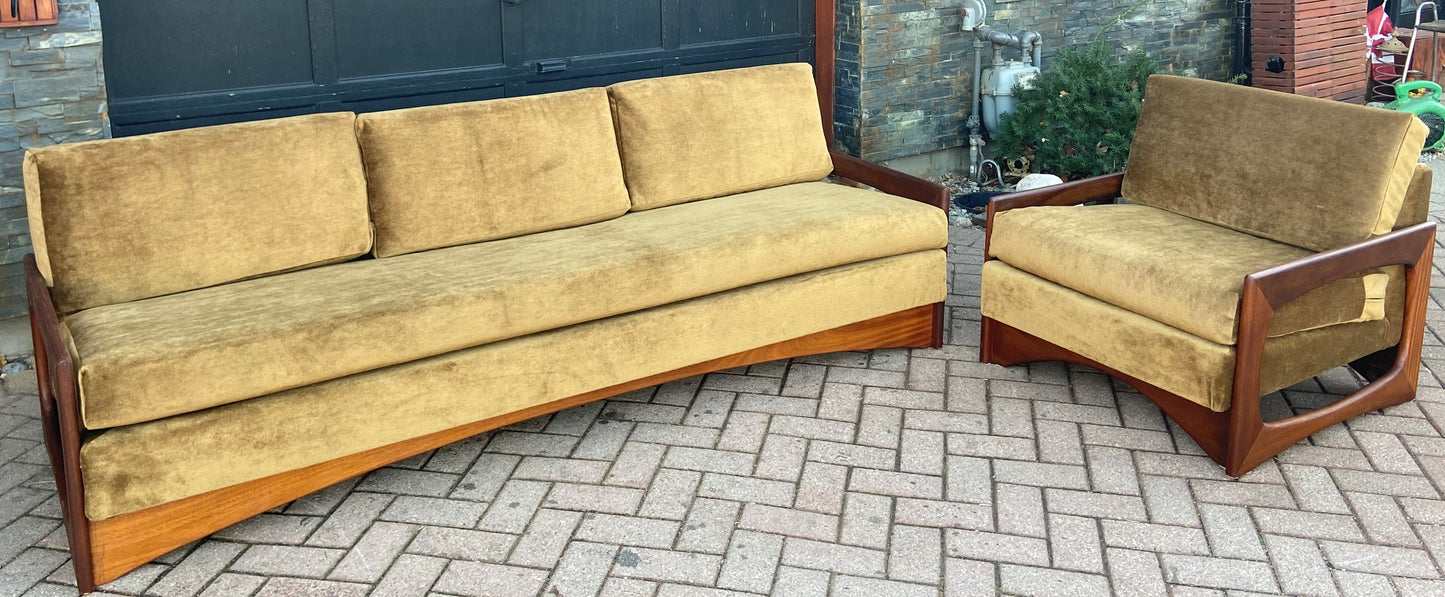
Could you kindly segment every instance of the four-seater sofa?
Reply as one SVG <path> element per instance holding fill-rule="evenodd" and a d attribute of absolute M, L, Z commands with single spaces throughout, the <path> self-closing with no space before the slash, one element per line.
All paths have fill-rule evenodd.
<path fill-rule="evenodd" d="M 774 359 L 839 350 L 939 346 L 946 289 L 947 192 L 937 185 L 828 151 L 810 66 L 789 64 L 635 81 L 598 89 L 368 114 L 320 114 L 37 149 L 23 163 L 35 256 L 26 260 L 30 312 L 35 333 L 45 437 L 55 474 L 81 592 L 216 530 L 358 474 L 505 424 L 669 380 Z M 831 174 L 885 191 L 823 181 Z"/>

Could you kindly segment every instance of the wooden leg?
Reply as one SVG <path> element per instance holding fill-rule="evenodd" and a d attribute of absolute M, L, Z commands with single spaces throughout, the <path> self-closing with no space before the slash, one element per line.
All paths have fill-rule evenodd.
<path fill-rule="evenodd" d="M 940 302 L 933 305 L 933 320 L 932 341 L 930 347 L 935 349 L 942 348 L 944 339 L 944 327 L 947 323 L 947 320 L 945 303 Z"/>
<path fill-rule="evenodd" d="M 1225 464 L 1227 474 L 1237 476 L 1247 472 L 1293 444 L 1326 427 L 1363 413 L 1412 400 L 1416 393 L 1435 236 L 1435 224 L 1421 224 L 1358 244 L 1246 276 L 1242 289 L 1230 410 L 1229 449 Z M 1349 272 L 1391 265 L 1406 265 L 1401 330 L 1389 370 L 1378 372 L 1379 356 L 1370 355 L 1361 366 L 1377 377 L 1366 386 L 1326 407 L 1277 421 L 1264 422 L 1259 409 L 1261 369 L 1269 324 L 1277 310 L 1310 290 Z M 1373 371 L 1369 361 L 1375 361 Z"/>
<path fill-rule="evenodd" d="M 1060 361 L 1076 363 L 1100 370 L 1126 383 L 1156 403 L 1170 418 L 1174 420 L 1213 458 L 1222 464 L 1226 453 L 1228 421 L 1227 413 L 1220 413 L 1079 354 L 987 317 L 982 320 L 981 361 L 1006 366 L 1030 362 L 1047 361 Z"/>
<path fill-rule="evenodd" d="M 1416 383 L 1398 371 L 1392 371 L 1347 396 L 1342 397 L 1330 405 L 1305 413 L 1284 419 L 1268 422 L 1260 421 L 1257 432 L 1251 435 L 1231 434 L 1232 450 L 1223 465 L 1227 474 L 1237 477 L 1247 473 L 1296 443 L 1327 427 L 1368 412 L 1407 402 L 1415 398 Z M 1260 417 L 1257 407 L 1251 416 Z"/>
<path fill-rule="evenodd" d="M 1420 355 L 1419 345 L 1408 341 L 1387 350 L 1396 356 L 1392 369 L 1361 389 L 1323 408 L 1278 421 L 1264 422 L 1260 416 L 1255 399 L 1252 416 L 1259 421 L 1258 431 L 1252 434 L 1236 434 L 1234 419 L 1242 413 L 1236 410 L 1217 412 L 1015 328 L 988 318 L 983 318 L 981 361 L 1008 366 L 1035 361 L 1063 361 L 1086 365 L 1107 373 L 1130 385 L 1152 400 L 1232 476 L 1242 476 L 1285 449 L 1326 427 L 1364 413 L 1411 400 L 1415 394 Z M 1246 400 L 1236 397 L 1235 404 L 1251 404 Z"/>

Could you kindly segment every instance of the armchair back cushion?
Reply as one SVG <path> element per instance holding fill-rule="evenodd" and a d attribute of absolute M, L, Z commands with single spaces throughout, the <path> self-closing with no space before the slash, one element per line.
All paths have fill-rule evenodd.
<path fill-rule="evenodd" d="M 1433 171 L 1427 166 L 1423 164 L 1416 164 L 1411 181 L 1407 190 L 1402 208 L 1394 226 L 1396 230 L 1423 223 L 1427 221 L 1430 202 L 1430 196 L 1433 183 Z"/>
<path fill-rule="evenodd" d="M 358 119 L 357 132 L 366 164 L 372 217 L 376 229 L 375 256 L 381 257 L 510 237 L 592 223 L 626 214 L 631 204 L 623 180 L 606 90 L 594 88 L 562 93 L 418 108 L 362 115 Z"/>
<path fill-rule="evenodd" d="M 834 169 L 823 132 L 811 67 L 804 62 L 632 81 L 609 87 L 626 181 L 635 211 L 796 183 L 821 180 Z"/>
<path fill-rule="evenodd" d="M 1331 249 L 1393 230 L 1427 130 L 1414 115 L 1203 80 L 1157 75 L 1151 77 L 1123 182 L 1122 194 L 1132 201 L 1314 251 Z"/>
<path fill-rule="evenodd" d="M 53 289 L 57 309 L 63 313 L 190 290 L 278 272 L 347 260 L 368 252 L 372 240 L 366 207 L 366 185 L 350 112 L 208 127 L 128 138 L 61 145 L 31 150 L 24 162 L 29 222 L 37 263 Z"/>

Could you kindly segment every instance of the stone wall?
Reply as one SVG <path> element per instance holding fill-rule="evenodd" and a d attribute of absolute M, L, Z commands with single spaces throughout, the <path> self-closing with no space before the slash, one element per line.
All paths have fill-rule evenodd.
<path fill-rule="evenodd" d="M 971 108 L 973 51 L 972 34 L 959 32 L 960 0 L 839 0 L 838 31 L 839 38 L 837 140 L 847 151 L 879 162 L 967 145 L 964 123 Z M 1044 40 L 1044 70 L 1059 47 L 1092 43 L 1097 37 L 1118 48 L 1143 46 L 1170 72 L 1221 80 L 1229 78 L 1234 40 L 1234 0 L 989 0 L 988 24 L 1009 33 L 1027 29 L 1040 32 Z M 990 60 L 989 48 L 983 49 L 985 66 Z M 1017 49 L 1005 49 L 1011 59 L 1017 57 Z"/>
<path fill-rule="evenodd" d="M 0 319 L 25 313 L 21 258 L 32 250 L 29 239 L 21 170 L 24 151 L 29 147 L 100 138 L 105 134 L 106 97 L 103 77 L 99 12 L 95 0 L 59 0 L 60 23 L 49 27 L 0 28 Z"/>

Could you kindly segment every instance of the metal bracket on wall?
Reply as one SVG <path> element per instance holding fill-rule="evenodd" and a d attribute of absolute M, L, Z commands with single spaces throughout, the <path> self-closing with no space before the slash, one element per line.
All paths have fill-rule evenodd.
<path fill-rule="evenodd" d="M 567 70 L 569 66 L 569 61 L 565 59 L 553 59 L 549 60 L 543 60 L 535 62 L 537 74 L 543 74 L 563 72 Z"/>

